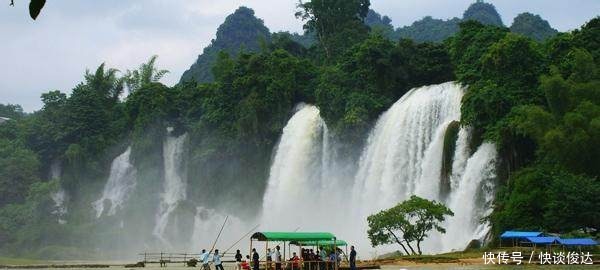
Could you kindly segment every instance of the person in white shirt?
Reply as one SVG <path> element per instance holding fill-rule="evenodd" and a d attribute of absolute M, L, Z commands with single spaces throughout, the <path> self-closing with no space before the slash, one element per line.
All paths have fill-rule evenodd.
<path fill-rule="evenodd" d="M 222 265 L 221 257 L 218 249 L 215 249 L 215 252 L 213 256 L 213 261 L 216 270 L 224 270 L 223 266 Z"/>
<path fill-rule="evenodd" d="M 275 270 L 281 270 L 281 266 L 282 260 L 280 250 L 280 246 L 276 246 L 275 250 L 273 255 L 275 263 Z"/>
<path fill-rule="evenodd" d="M 200 260 L 202 263 L 202 269 L 205 270 L 210 270 L 209 262 L 209 258 L 210 252 L 208 252 L 204 249 L 203 248 L 202 253 L 200 256 Z"/>

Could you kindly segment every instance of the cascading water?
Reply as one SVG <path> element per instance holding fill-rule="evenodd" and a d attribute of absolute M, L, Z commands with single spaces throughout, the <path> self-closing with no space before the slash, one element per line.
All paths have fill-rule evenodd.
<path fill-rule="evenodd" d="M 462 97 L 462 90 L 456 83 L 445 83 L 439 85 L 427 86 L 411 90 L 407 93 L 380 117 L 368 139 L 365 151 L 361 157 L 355 187 L 355 195 L 364 203 L 371 206 L 364 209 L 369 213 L 391 206 L 407 198 L 418 191 L 418 195 L 424 196 L 430 199 L 437 199 L 439 175 L 444 132 L 449 123 L 460 119 L 460 101 Z"/>
<path fill-rule="evenodd" d="M 490 214 L 492 209 L 491 205 L 494 193 L 495 166 L 497 155 L 495 146 L 490 143 L 483 143 L 478 149 L 467 161 L 463 171 L 453 175 L 452 184 L 452 191 L 446 205 L 455 212 L 453 217 L 449 217 L 446 223 L 447 233 L 441 236 L 441 249 L 436 251 L 451 250 L 461 250 L 465 248 L 466 242 L 472 239 L 482 240 L 489 229 L 488 224 L 480 222 L 480 219 Z M 460 159 L 455 159 L 455 162 L 460 162 Z"/>
<path fill-rule="evenodd" d="M 64 225 L 62 224 L 66 224 L 66 220 L 64 218 L 68 211 L 67 207 L 66 207 L 65 203 L 67 200 L 67 195 L 66 191 L 62 188 L 59 188 L 57 191 L 51 194 L 51 197 L 55 205 L 54 204 L 54 209 L 52 212 L 53 215 L 57 216 L 57 220 L 59 224 Z"/>
<path fill-rule="evenodd" d="M 110 201 L 110 207 L 105 214 L 109 216 L 113 215 L 121 208 L 131 192 L 136 187 L 136 170 L 130 162 L 131 147 L 128 147 L 126 151 L 114 159 L 112 163 L 108 180 L 104 188 L 101 198 L 93 203 L 93 207 L 96 212 L 96 217 L 100 218 L 105 211 L 105 203 Z"/>
<path fill-rule="evenodd" d="M 161 240 L 165 244 L 170 245 L 169 241 L 164 237 L 165 231 L 169 222 L 170 215 L 177 207 L 179 202 L 186 199 L 186 192 L 187 184 L 185 180 L 185 176 L 182 172 L 183 166 L 182 167 L 185 140 L 187 136 L 186 133 L 178 137 L 170 135 L 172 129 L 168 127 L 168 135 L 163 145 L 164 177 L 163 193 L 161 194 L 159 208 L 156 214 L 156 222 L 152 233 Z"/>
<path fill-rule="evenodd" d="M 263 203 L 262 224 L 263 228 L 271 228 L 281 230 L 293 230 L 298 224 L 298 219 L 303 219 L 302 215 L 312 212 L 317 214 L 318 205 L 315 196 L 319 195 L 315 191 L 321 190 L 321 181 L 322 149 L 321 145 L 324 126 L 324 122 L 319 115 L 319 111 L 315 106 L 300 104 L 297 112 L 293 115 L 284 128 L 282 136 L 276 149 L 276 153 L 271 167 L 268 184 L 264 197 Z"/>
<path fill-rule="evenodd" d="M 440 201 L 440 187 L 444 138 L 449 123 L 460 120 L 460 107 L 463 90 L 458 84 L 451 82 L 438 85 L 427 86 L 411 90 L 382 115 L 371 132 L 361 155 L 355 176 L 349 178 L 335 161 L 340 158 L 331 152 L 335 149 L 327 133 L 327 128 L 315 106 L 305 105 L 294 114 L 284 129 L 272 163 L 268 185 L 264 196 L 262 219 L 263 228 L 270 230 L 292 230 L 299 226 L 303 231 L 318 230 L 334 231 L 338 236 L 362 248 L 363 252 L 367 252 L 369 245 L 366 235 L 366 217 L 383 209 L 389 208 L 414 194 L 423 197 Z M 478 224 L 478 220 L 489 212 L 493 191 L 495 152 L 492 144 L 483 144 L 474 155 L 469 157 L 468 140 L 469 130 L 461 127 L 456 144 L 452 167 L 450 194 L 446 194 L 447 204 L 457 215 L 447 220 L 446 227 L 452 236 L 432 234 L 431 240 L 424 244 L 424 251 L 431 252 L 463 247 L 472 239 L 481 235 L 486 229 L 485 225 Z M 468 204 L 476 204 L 481 206 L 473 207 Z"/>

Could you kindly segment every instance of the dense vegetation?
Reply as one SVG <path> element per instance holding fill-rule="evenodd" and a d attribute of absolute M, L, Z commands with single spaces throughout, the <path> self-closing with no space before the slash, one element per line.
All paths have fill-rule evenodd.
<path fill-rule="evenodd" d="M 575 231 L 591 233 L 598 233 L 600 199 L 595 195 L 600 188 L 599 173 L 596 164 L 599 159 L 600 142 L 598 138 L 600 114 L 600 80 L 598 68 L 600 54 L 598 50 L 600 18 L 594 18 L 579 30 L 561 34 L 542 43 L 511 33 L 506 29 L 487 26 L 472 22 L 462 24 L 460 33 L 451 40 L 450 52 L 456 67 L 456 77 L 469 86 L 462 105 L 462 124 L 472 126 L 482 139 L 495 142 L 501 153 L 504 185 L 496 201 L 496 208 L 490 219 L 496 233 L 506 229 L 538 229 L 564 233 Z"/>
<path fill-rule="evenodd" d="M 332 132 L 350 150 L 360 148 L 366 132 L 380 114 L 412 87 L 443 82 L 456 79 L 469 87 L 463 101 L 461 125 L 471 126 L 475 135 L 472 144 L 476 145 L 485 140 L 497 143 L 501 157 L 501 187 L 491 219 L 495 233 L 508 229 L 540 229 L 555 232 L 597 233 L 600 214 L 599 181 L 600 125 L 600 18 L 595 18 L 578 30 L 559 34 L 542 42 L 514 33 L 492 18 L 489 26 L 473 21 L 461 22 L 455 35 L 440 43 L 420 43 L 407 39 L 390 39 L 389 19 L 368 12 L 369 1 L 313 0 L 302 5 L 297 16 L 305 20 L 306 35 L 279 33 L 271 35 L 251 9 L 241 7 L 218 29 L 217 37 L 178 85 L 169 88 L 158 81 L 165 71 L 155 69 L 155 57 L 137 70 L 121 73 L 102 64 L 93 72 L 87 71 L 69 96 L 57 90 L 42 94 L 43 109 L 27 115 L 16 105 L 0 105 L 0 116 L 13 119 L 0 124 L 0 253 L 46 257 L 80 256 L 94 252 L 92 248 L 117 238 L 122 241 L 141 241 L 136 237 L 152 230 L 151 223 L 139 226 L 126 238 L 106 226 L 107 222 L 118 224 L 122 219 L 152 217 L 151 206 L 131 206 L 120 216 L 100 222 L 93 218 L 89 208 L 106 180 L 111 161 L 131 144 L 133 162 L 142 174 L 139 178 L 154 189 L 136 191 L 136 196 L 147 200 L 160 189 L 162 141 L 167 135 L 167 127 L 174 127 L 173 134 L 189 134 L 189 173 L 195 181 L 204 180 L 205 186 L 190 185 L 193 202 L 184 203 L 178 211 L 189 214 L 198 203 L 214 208 L 230 206 L 241 211 L 240 216 L 252 215 L 251 205 L 259 205 L 268 172 L 270 156 L 284 125 L 298 102 L 316 103 Z M 52 197 L 60 187 L 69 194 L 69 213 L 65 215 L 54 204 Z M 226 188 L 231 191 L 219 204 L 211 196 Z M 63 171 L 53 176 L 53 164 L 59 164 Z M 436 39 L 450 36 L 435 34 Z M 182 236 L 190 233 L 182 228 Z"/>

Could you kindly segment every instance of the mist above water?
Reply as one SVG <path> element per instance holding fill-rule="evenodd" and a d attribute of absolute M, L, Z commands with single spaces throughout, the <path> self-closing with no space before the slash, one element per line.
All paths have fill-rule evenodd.
<path fill-rule="evenodd" d="M 463 90 L 457 83 L 449 83 L 412 89 L 380 117 L 368 138 L 357 165 L 358 169 L 353 177 L 348 178 L 343 165 L 335 161 L 343 159 L 330 152 L 332 147 L 327 128 L 314 106 L 304 105 L 294 115 L 285 127 L 275 155 L 263 204 L 262 224 L 266 224 L 266 230 L 292 230 L 297 227 L 304 231 L 328 231 L 370 253 L 389 251 L 395 246 L 371 249 L 366 234 L 367 228 L 366 217 L 409 198 L 413 194 L 426 198 L 445 202 L 457 214 L 445 222 L 449 231 L 447 235 L 434 234 L 424 245 L 426 252 L 437 252 L 464 248 L 470 240 L 482 238 L 485 233 L 486 224 L 479 224 L 479 220 L 488 213 L 493 192 L 495 150 L 492 144 L 484 144 L 471 157 L 467 148 L 468 129 L 460 130 L 453 161 L 452 187 L 448 194 L 442 194 L 440 189 L 444 135 L 450 123 L 460 119 L 460 106 Z"/>
<path fill-rule="evenodd" d="M 370 257 L 380 253 L 398 249 L 394 245 L 372 249 L 366 235 L 367 228 L 366 217 L 409 198 L 413 194 L 426 198 L 443 201 L 456 215 L 446 220 L 447 235 L 433 233 L 423 246 L 426 253 L 438 252 L 464 248 L 470 240 L 483 238 L 488 230 L 487 224 L 480 224 L 480 219 L 490 213 L 494 188 L 496 153 L 495 146 L 486 142 L 473 151 L 469 147 L 469 129 L 464 127 L 459 130 L 452 156 L 452 172 L 449 176 L 450 188 L 445 191 L 441 188 L 443 151 L 446 131 L 452 122 L 460 120 L 460 103 L 464 89 L 455 82 L 412 89 L 382 114 L 375 124 L 357 157 L 342 156 L 336 151 L 340 146 L 321 117 L 316 106 L 300 103 L 284 128 L 280 140 L 275 148 L 260 211 L 255 213 L 256 206 L 248 206 L 249 215 L 243 219 L 230 213 L 239 213 L 239 209 L 211 209 L 188 195 L 188 185 L 198 185 L 202 188 L 209 188 L 204 181 L 187 175 L 187 135 L 175 136 L 169 132 L 162 145 L 163 174 L 159 176 L 162 182 L 161 192 L 150 195 L 155 204 L 145 204 L 155 215 L 148 237 L 158 242 L 146 241 L 133 252 L 142 250 L 171 251 L 195 251 L 212 246 L 224 220 L 228 220 L 216 247 L 222 250 L 235 242 L 258 223 L 261 231 L 328 231 L 356 246 L 362 257 Z M 136 170 L 129 161 L 131 148 L 113 160 L 109 177 L 100 199 L 93 204 L 97 217 L 114 215 L 126 204 L 139 204 L 138 198 L 128 198 L 127 194 L 143 185 L 136 177 Z M 228 189 L 212 191 L 215 198 L 227 198 Z M 246 251 L 247 240 L 231 248 Z M 133 219 L 130 229 L 134 230 L 142 223 Z"/>

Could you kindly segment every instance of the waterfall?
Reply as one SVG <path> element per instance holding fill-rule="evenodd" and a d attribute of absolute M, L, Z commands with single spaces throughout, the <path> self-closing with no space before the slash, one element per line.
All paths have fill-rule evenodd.
<path fill-rule="evenodd" d="M 101 198 L 93 203 L 93 207 L 96 212 L 96 217 L 100 218 L 105 211 L 105 204 L 109 201 L 110 207 L 105 214 L 109 216 L 113 215 L 121 208 L 131 192 L 136 187 L 136 171 L 130 162 L 131 147 L 128 147 L 125 152 L 114 159 L 111 165 L 109 177 L 103 191 Z"/>
<path fill-rule="evenodd" d="M 194 229 L 191 239 L 192 249 L 195 250 L 202 248 L 209 250 L 212 246 L 227 216 L 223 213 L 219 211 L 198 206 L 194 218 Z M 217 242 L 215 248 L 220 250 L 222 252 L 232 244 L 239 240 L 239 237 L 252 228 L 251 223 L 234 216 L 228 215 L 227 222 L 223 228 L 223 232 Z M 245 250 L 247 242 L 242 241 L 236 245 L 232 246 L 230 252 L 240 249 Z"/>
<path fill-rule="evenodd" d="M 57 191 L 51 194 L 51 197 L 54 203 L 54 208 L 51 212 L 51 213 L 59 218 L 57 220 L 59 224 L 63 225 L 67 222 L 64 218 L 65 216 L 68 212 L 68 210 L 65 204 L 68 198 L 66 191 L 62 188 L 59 188 Z"/>
<path fill-rule="evenodd" d="M 440 250 L 463 250 L 466 246 L 467 242 L 473 239 L 481 240 L 485 235 L 489 229 L 487 223 L 481 223 L 480 219 L 490 214 L 492 209 L 491 205 L 494 194 L 495 164 L 497 156 L 496 150 L 494 145 L 490 143 L 483 143 L 473 155 L 469 157 L 464 167 L 464 171 L 454 177 L 456 182 L 453 185 L 447 205 L 454 213 L 454 216 L 449 218 L 446 223 L 447 233 L 441 236 L 442 242 L 442 246 Z M 461 159 L 455 159 L 455 162 L 461 162 Z"/>
<path fill-rule="evenodd" d="M 164 190 L 160 197 L 160 202 L 158 211 L 156 215 L 156 222 L 152 233 L 161 240 L 165 245 L 170 243 L 164 236 L 169 220 L 171 214 L 177 207 L 179 202 L 186 199 L 187 185 L 182 169 L 184 146 L 187 135 L 186 134 L 176 137 L 171 135 L 172 128 L 168 128 L 168 135 L 164 142 L 163 147 L 164 175 Z"/>
<path fill-rule="evenodd" d="M 321 190 L 321 165 L 324 160 L 321 153 L 323 138 L 324 122 L 319 115 L 319 111 L 315 106 L 301 104 L 283 129 L 283 133 L 277 146 L 271 168 L 268 183 L 263 202 L 262 224 L 264 228 L 276 230 L 292 230 L 299 225 L 298 219 L 302 219 L 304 215 L 314 213 L 318 206 L 318 195 L 315 191 Z"/>
<path fill-rule="evenodd" d="M 348 171 L 341 168 L 348 167 L 335 152 L 336 144 L 329 135 L 327 127 L 320 117 L 318 108 L 311 105 L 300 105 L 285 127 L 275 150 L 266 191 L 264 195 L 261 224 L 265 230 L 286 231 L 299 227 L 304 231 L 317 230 L 332 231 L 340 238 L 358 246 L 365 255 L 372 250 L 366 235 L 367 227 L 366 217 L 409 198 L 412 194 L 439 201 L 445 199 L 444 203 L 455 212 L 455 216 L 446 221 L 447 235 L 432 233 L 423 246 L 425 252 L 435 252 L 464 247 L 471 239 L 478 238 L 487 231 L 487 225 L 478 223 L 480 218 L 488 214 L 491 209 L 496 152 L 493 144 L 485 143 L 471 156 L 468 146 L 470 130 L 464 127 L 459 130 L 453 155 L 449 194 L 440 195 L 440 186 L 445 133 L 450 123 L 460 120 L 460 109 L 463 90 L 457 83 L 450 82 L 412 89 L 382 114 L 371 131 L 358 161 L 358 170 L 349 177 Z"/>
<path fill-rule="evenodd" d="M 431 199 L 439 199 L 439 176 L 441 171 L 443 140 L 445 130 L 449 123 L 460 119 L 460 102 L 462 95 L 462 90 L 459 85 L 451 82 L 442 84 L 413 89 L 407 93 L 380 117 L 369 137 L 360 161 L 354 193 L 364 207 L 361 216 L 367 215 L 382 209 L 390 207 L 414 194 Z"/>

